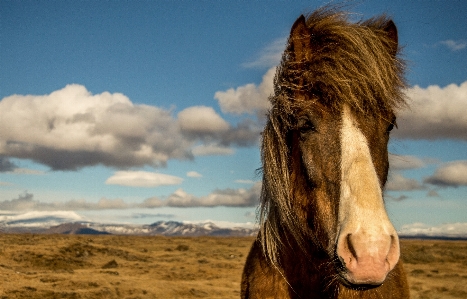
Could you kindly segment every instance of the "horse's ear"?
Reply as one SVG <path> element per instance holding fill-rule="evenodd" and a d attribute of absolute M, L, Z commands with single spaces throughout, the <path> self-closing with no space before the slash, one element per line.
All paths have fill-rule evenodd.
<path fill-rule="evenodd" d="M 310 38 L 310 34 L 306 24 L 305 16 L 301 15 L 295 22 L 291 28 L 290 39 L 290 43 L 292 47 L 292 51 L 293 55 L 295 61 L 307 60 L 311 58 Z"/>
<path fill-rule="evenodd" d="M 398 48 L 398 35 L 397 28 L 395 24 L 392 20 L 389 20 L 385 25 L 383 28 L 383 29 L 387 34 L 388 37 L 392 42 L 390 46 L 390 48 L 391 54 L 395 56 L 397 52 Z"/>

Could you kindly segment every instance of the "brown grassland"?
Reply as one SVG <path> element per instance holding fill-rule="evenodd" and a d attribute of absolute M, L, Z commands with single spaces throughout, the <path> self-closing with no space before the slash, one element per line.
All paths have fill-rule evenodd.
<path fill-rule="evenodd" d="M 239 298 L 242 269 L 253 238 L 194 237 L 146 237 L 130 236 L 60 235 L 0 234 L 0 298 L 204 298 Z M 408 274 L 412 298 L 467 298 L 467 241 L 402 240 L 402 257 Z"/>

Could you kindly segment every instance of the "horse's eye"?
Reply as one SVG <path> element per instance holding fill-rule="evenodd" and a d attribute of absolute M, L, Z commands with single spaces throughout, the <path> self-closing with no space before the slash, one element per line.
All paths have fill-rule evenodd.
<path fill-rule="evenodd" d="M 397 129 L 396 118 L 394 118 L 389 125 L 388 124 L 387 131 L 388 133 L 392 131 L 395 125 Z"/>
<path fill-rule="evenodd" d="M 315 126 L 313 122 L 308 118 L 300 118 L 297 123 L 297 127 L 301 134 L 306 133 L 307 133 L 311 131 L 315 132 L 317 131 Z"/>

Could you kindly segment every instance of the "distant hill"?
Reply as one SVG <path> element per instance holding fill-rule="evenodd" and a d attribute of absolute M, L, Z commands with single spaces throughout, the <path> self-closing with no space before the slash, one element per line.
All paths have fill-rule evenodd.
<path fill-rule="evenodd" d="M 53 226 L 49 228 L 44 230 L 42 233 L 47 234 L 78 234 L 95 235 L 110 234 L 110 233 L 93 229 L 80 223 L 66 223 L 55 226 Z"/>
<path fill-rule="evenodd" d="M 433 240 L 456 241 L 462 241 L 467 240 L 467 237 L 457 236 L 432 236 L 421 234 L 417 234 L 419 235 L 400 235 L 399 238 L 402 239 L 410 239 Z"/>

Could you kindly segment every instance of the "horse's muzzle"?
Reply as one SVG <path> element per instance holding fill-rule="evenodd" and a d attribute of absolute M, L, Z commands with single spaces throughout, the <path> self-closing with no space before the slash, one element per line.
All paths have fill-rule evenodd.
<path fill-rule="evenodd" d="M 337 259 L 341 265 L 338 272 L 341 277 L 352 286 L 377 286 L 382 284 L 385 280 L 389 272 L 394 268 L 398 261 L 400 253 L 399 248 L 399 243 L 397 235 L 383 235 L 376 239 L 372 238 L 368 239 L 364 235 L 358 234 L 349 234 L 344 237 L 339 239 L 336 250 Z"/>

